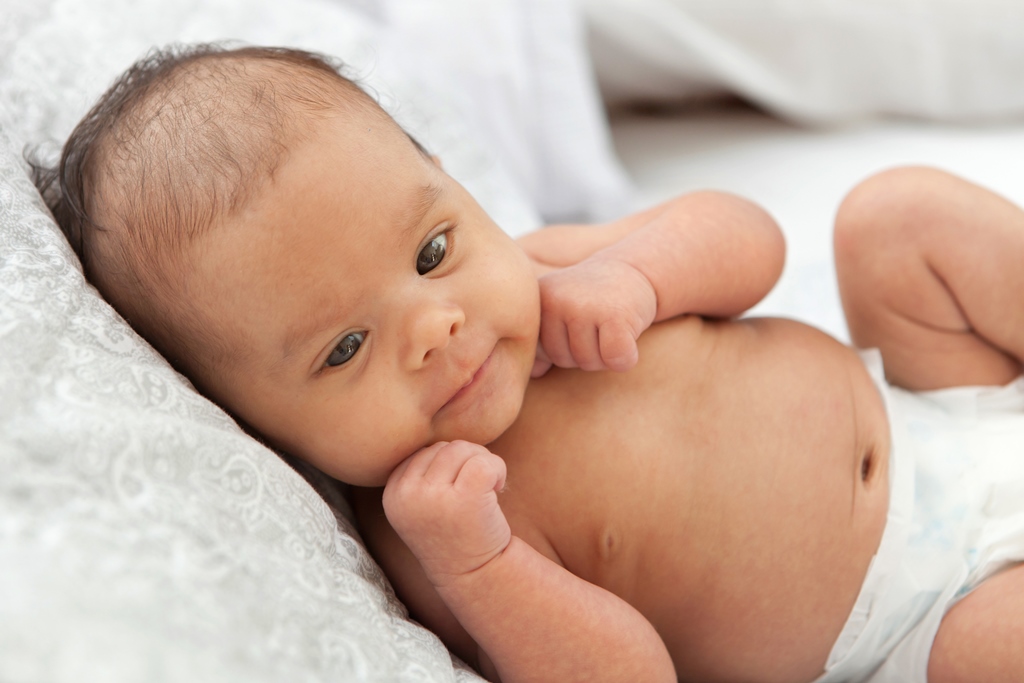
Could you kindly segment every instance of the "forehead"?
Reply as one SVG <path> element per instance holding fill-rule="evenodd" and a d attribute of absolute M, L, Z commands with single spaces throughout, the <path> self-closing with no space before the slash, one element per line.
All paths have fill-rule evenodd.
<path fill-rule="evenodd" d="M 334 117 L 316 123 L 287 149 L 281 164 L 248 205 L 198 239 L 193 249 L 190 296 L 227 338 L 253 351 L 279 357 L 281 340 L 274 340 L 275 348 L 261 349 L 264 334 L 280 328 L 282 320 L 302 312 L 314 316 L 326 308 L 337 308 L 337 301 L 360 282 L 380 277 L 397 246 L 420 239 L 417 230 L 430 207 L 449 192 L 447 177 L 413 145 L 401 129 L 382 116 L 369 115 Z"/>
<path fill-rule="evenodd" d="M 136 87 L 115 116 L 109 103 L 106 118 L 113 118 L 100 134 L 85 170 L 92 220 L 108 229 L 92 231 L 87 250 L 101 253 L 97 260 L 108 260 L 107 251 L 120 249 L 156 266 L 176 266 L 182 245 L 250 205 L 286 157 L 312 138 L 321 138 L 324 125 L 346 121 L 361 128 L 365 123 L 386 128 L 391 121 L 378 105 L 354 84 L 329 70 L 273 58 L 230 55 L 205 56 L 176 66 L 146 89 Z M 144 280 L 145 268 L 134 268 Z"/>
<path fill-rule="evenodd" d="M 269 180 L 242 210 L 212 231 L 226 238 L 246 241 L 272 239 L 282 248 L 301 242 L 304 234 L 354 234 L 368 231 L 381 232 L 405 223 L 409 213 L 417 211 L 439 194 L 445 178 L 417 149 L 396 124 L 384 115 L 361 109 L 310 123 L 291 139 L 279 165 L 270 175 Z"/>

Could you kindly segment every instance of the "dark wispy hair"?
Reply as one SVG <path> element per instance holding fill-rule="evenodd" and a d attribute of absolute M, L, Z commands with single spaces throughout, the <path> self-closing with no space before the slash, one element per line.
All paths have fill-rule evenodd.
<path fill-rule="evenodd" d="M 65 235 L 84 265 L 87 257 L 86 244 L 88 230 L 99 228 L 88 206 L 86 180 L 102 144 L 109 135 L 118 135 L 125 145 L 125 133 L 135 132 L 148 122 L 138 120 L 140 107 L 159 89 L 167 86 L 174 75 L 201 61 L 227 61 L 262 60 L 333 79 L 353 92 L 362 92 L 354 80 L 344 74 L 345 67 L 340 60 L 318 53 L 282 47 L 250 47 L 230 48 L 219 42 L 187 45 L 172 45 L 152 50 L 122 74 L 82 119 L 68 138 L 56 165 L 43 164 L 34 153 L 25 154 L 33 170 L 33 180 Z M 236 146 L 213 140 L 208 159 L 227 169 L 238 166 L 238 161 L 230 156 Z M 292 93 L 292 103 L 302 104 L 309 108 L 324 106 L 318 93 L 300 90 Z M 273 125 L 280 125 L 280 111 L 274 95 L 261 100 Z M 220 159 L 215 158 L 218 149 L 223 153 Z"/>
<path fill-rule="evenodd" d="M 310 132 L 309 121 L 356 112 L 369 112 L 400 128 L 354 80 L 344 74 L 344 64 L 323 54 L 282 47 L 230 47 L 220 42 L 155 48 L 122 74 L 82 119 L 65 142 L 57 165 L 48 166 L 29 157 L 35 183 L 82 264 L 86 276 L 115 308 L 170 361 L 188 375 L 225 353 L 233 353 L 209 335 L 209 325 L 174 294 L 173 278 L 182 276 L 186 251 L 182 247 L 240 207 L 269 179 L 286 154 L 288 144 Z M 203 349 L 204 358 L 196 358 L 196 349 Z"/>

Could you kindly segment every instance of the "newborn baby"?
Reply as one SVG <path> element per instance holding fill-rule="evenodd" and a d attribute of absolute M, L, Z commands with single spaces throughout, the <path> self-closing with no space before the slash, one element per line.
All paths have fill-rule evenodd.
<path fill-rule="evenodd" d="M 1019 504 L 997 519 L 970 501 L 954 520 L 947 507 L 915 504 L 913 477 L 936 470 L 904 425 L 917 405 L 941 408 L 947 386 L 1006 385 L 1017 377 L 1024 352 L 1024 212 L 985 190 L 932 169 L 901 169 L 865 181 L 844 202 L 836 224 L 837 269 L 852 338 L 877 352 L 858 353 L 811 327 L 785 319 L 735 319 L 769 292 L 783 268 L 782 234 L 765 211 L 733 195 L 700 191 L 606 225 L 549 227 L 513 242 L 419 144 L 325 58 L 291 49 L 197 47 L 155 52 L 127 72 L 71 134 L 59 168 L 39 181 L 92 282 L 129 322 L 203 391 L 269 444 L 351 484 L 360 531 L 411 612 L 459 655 L 494 680 L 670 681 L 955 680 L 1010 680 L 1024 665 L 1024 523 Z M 1008 473 L 972 461 L 928 489 L 931 502 L 954 496 L 964 471 L 994 473 L 968 490 L 989 493 Z M 1000 389 L 966 389 L 972 428 L 984 429 L 986 391 L 1002 392 L 1000 419 L 1022 389 L 1014 383 Z M 940 507 L 950 531 L 938 541 L 918 533 Z M 1016 436 L 999 462 L 1023 459 Z M 955 404 L 930 429 L 958 422 Z"/>

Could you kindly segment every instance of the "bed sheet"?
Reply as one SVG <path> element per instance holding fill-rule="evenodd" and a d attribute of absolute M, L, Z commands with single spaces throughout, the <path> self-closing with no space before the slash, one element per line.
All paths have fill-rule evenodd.
<path fill-rule="evenodd" d="M 882 169 L 902 165 L 931 165 L 962 175 L 1024 206 L 1024 122 L 968 126 L 895 120 L 882 120 L 832 127 L 810 128 L 793 125 L 746 106 L 734 103 L 652 114 L 620 113 L 612 119 L 613 137 L 618 153 L 636 186 L 638 204 L 648 205 L 685 191 L 708 187 L 736 192 L 761 204 L 778 220 L 787 239 L 787 261 L 780 283 L 750 314 L 788 316 L 817 326 L 844 341 L 849 340 L 841 309 L 832 258 L 831 226 L 840 201 L 857 182 Z"/>

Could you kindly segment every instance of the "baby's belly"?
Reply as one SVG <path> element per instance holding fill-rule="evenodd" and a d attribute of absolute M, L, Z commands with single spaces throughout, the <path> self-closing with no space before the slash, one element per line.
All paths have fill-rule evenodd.
<path fill-rule="evenodd" d="M 509 491 L 502 503 L 514 527 L 540 531 L 549 551 L 575 573 L 625 598 L 651 621 L 665 640 L 682 680 L 790 681 L 811 680 L 820 672 L 853 604 L 884 527 L 888 495 L 888 426 L 880 398 L 856 354 L 821 333 L 794 322 L 768 319 L 716 324 L 690 319 L 655 326 L 641 339 L 641 365 L 627 374 L 560 372 L 532 386 L 518 423 L 491 447 L 509 462 Z"/>

